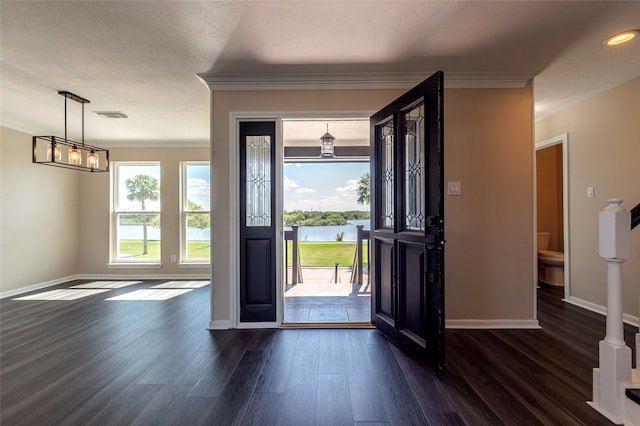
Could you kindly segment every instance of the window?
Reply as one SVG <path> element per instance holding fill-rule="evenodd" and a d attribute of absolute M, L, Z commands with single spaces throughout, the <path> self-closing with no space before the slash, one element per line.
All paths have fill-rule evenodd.
<path fill-rule="evenodd" d="M 181 177 L 182 181 L 181 236 L 181 263 L 210 263 L 210 167 L 209 162 L 183 162 Z"/>
<path fill-rule="evenodd" d="M 133 163 L 113 163 L 112 184 L 112 233 L 111 262 L 159 263 L 161 258 L 160 207 L 160 162 L 141 162 Z"/>

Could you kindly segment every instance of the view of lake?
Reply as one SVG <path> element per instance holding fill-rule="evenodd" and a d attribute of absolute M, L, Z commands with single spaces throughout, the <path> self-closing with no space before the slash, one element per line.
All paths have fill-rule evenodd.
<path fill-rule="evenodd" d="M 343 241 L 356 241 L 357 235 L 357 230 L 356 225 L 364 225 L 364 229 L 368 230 L 370 227 L 370 221 L 368 220 L 350 220 L 348 225 L 332 226 L 300 226 L 298 230 L 299 241 L 336 241 L 336 235 L 344 230 L 344 236 Z M 285 227 L 285 230 L 291 230 L 291 227 Z"/>
<path fill-rule="evenodd" d="M 338 226 L 315 226 L 299 227 L 299 241 L 336 241 L 336 235 L 344 230 L 344 241 L 356 241 L 357 234 L 356 225 L 364 225 L 365 229 L 370 229 L 370 220 L 351 220 L 349 224 Z M 143 227 L 140 225 L 123 225 L 119 227 L 119 239 L 126 240 L 141 240 L 143 237 Z M 210 236 L 209 228 L 203 229 L 187 229 L 187 239 L 191 241 L 196 240 L 209 240 Z M 159 240 L 160 236 L 160 228 L 148 226 L 147 231 L 149 240 Z M 284 230 L 292 230 L 288 226 Z"/>

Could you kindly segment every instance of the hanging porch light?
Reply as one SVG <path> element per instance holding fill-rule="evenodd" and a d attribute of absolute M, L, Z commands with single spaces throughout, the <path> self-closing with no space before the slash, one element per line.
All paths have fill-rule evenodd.
<path fill-rule="evenodd" d="M 330 134 L 328 130 L 328 123 L 327 126 L 327 132 L 320 138 L 321 144 L 321 151 L 320 158 L 335 158 L 334 145 L 335 138 Z"/>

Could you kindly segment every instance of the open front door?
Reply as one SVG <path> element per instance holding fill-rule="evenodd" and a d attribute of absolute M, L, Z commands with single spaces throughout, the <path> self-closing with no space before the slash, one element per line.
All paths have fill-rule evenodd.
<path fill-rule="evenodd" d="M 439 375 L 445 372 L 444 318 L 444 211 L 443 188 L 443 72 L 438 72 L 372 116 L 370 121 L 373 150 L 371 193 L 374 199 L 372 206 L 373 283 L 372 300 L 372 324 L 407 351 L 417 356 Z"/>

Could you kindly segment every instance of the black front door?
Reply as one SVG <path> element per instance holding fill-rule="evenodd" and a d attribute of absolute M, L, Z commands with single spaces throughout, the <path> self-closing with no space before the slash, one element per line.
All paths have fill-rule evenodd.
<path fill-rule="evenodd" d="M 276 194 L 275 183 L 275 122 L 240 122 L 239 127 L 240 161 L 240 279 L 240 322 L 276 322 L 276 316 L 276 222 L 274 195 Z"/>
<path fill-rule="evenodd" d="M 372 302 L 372 323 L 405 350 L 416 355 L 438 374 L 444 374 L 444 217 L 443 180 L 443 72 L 438 72 L 372 116 L 370 121 L 373 152 L 371 191 L 374 200 L 372 204 L 373 281 Z"/>

